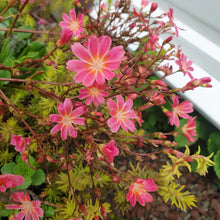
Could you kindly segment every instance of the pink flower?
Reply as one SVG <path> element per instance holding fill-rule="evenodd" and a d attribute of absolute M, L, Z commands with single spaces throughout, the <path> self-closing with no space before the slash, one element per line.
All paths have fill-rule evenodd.
<path fill-rule="evenodd" d="M 98 107 L 99 103 L 104 103 L 105 101 L 106 100 L 102 97 L 108 95 L 108 93 L 104 91 L 106 89 L 104 83 L 103 85 L 99 85 L 95 82 L 93 85 L 88 87 L 89 88 L 84 89 L 80 89 L 79 92 L 80 93 L 78 97 L 78 98 L 82 100 L 82 99 L 87 98 L 85 103 L 86 105 L 90 105 L 93 102 L 96 107 L 97 105 Z"/>
<path fill-rule="evenodd" d="M 84 18 L 83 14 L 79 14 L 77 18 L 76 17 L 75 9 L 72 9 L 69 11 L 70 17 L 68 16 L 64 13 L 63 13 L 62 17 L 64 21 L 62 21 L 58 24 L 63 28 L 61 29 L 67 29 L 71 31 L 72 32 L 72 36 L 76 36 L 83 32 L 85 30 L 82 28 L 83 22 L 83 16 Z"/>
<path fill-rule="evenodd" d="M 4 173 L 0 177 L 0 190 L 1 192 L 5 192 L 7 188 L 14 188 L 14 187 L 22 185 L 24 182 L 24 178 L 22 176 L 18 175 L 16 175 Z"/>
<path fill-rule="evenodd" d="M 156 191 L 158 188 L 158 186 L 154 183 L 154 179 L 146 179 L 146 180 L 139 178 L 137 178 L 133 183 L 133 184 L 129 186 L 129 193 L 128 191 L 126 198 L 128 202 L 130 200 L 131 205 L 134 207 L 136 203 L 136 199 L 142 206 L 144 206 L 146 201 L 148 203 L 150 202 L 154 199 L 152 197 L 148 192 Z"/>
<path fill-rule="evenodd" d="M 172 111 L 172 112 L 167 111 L 167 112 L 164 113 L 169 117 L 170 117 L 170 124 L 179 127 L 179 120 L 178 115 L 183 118 L 186 118 L 184 119 L 191 117 L 186 113 L 190 113 L 193 112 L 193 106 L 191 102 L 189 101 L 184 101 L 180 104 L 179 105 L 179 100 L 177 96 L 175 96 L 171 99 L 173 100 Z"/>
<path fill-rule="evenodd" d="M 20 209 L 21 211 L 16 215 L 15 220 L 22 220 L 25 216 L 25 220 L 31 220 L 31 216 L 33 220 L 39 220 L 39 217 L 43 217 L 43 211 L 40 207 L 41 204 L 39 200 L 32 201 L 31 202 L 30 197 L 26 192 L 25 194 L 22 192 L 16 192 L 18 193 L 13 193 L 10 198 L 16 202 L 16 204 L 8 205 L 5 206 L 7 210 L 8 209 Z"/>
<path fill-rule="evenodd" d="M 106 145 L 101 145 L 101 147 L 100 147 L 102 152 L 103 152 L 105 156 L 111 164 L 113 161 L 115 156 L 119 155 L 119 151 L 117 147 L 115 146 L 115 142 L 116 141 L 112 140 Z"/>
<path fill-rule="evenodd" d="M 175 29 L 175 34 L 178 38 L 178 29 L 175 23 L 174 22 L 173 12 L 173 8 L 169 8 L 169 11 L 167 13 L 169 20 L 170 25 L 174 27 Z"/>
<path fill-rule="evenodd" d="M 183 87 L 183 91 L 189 90 L 193 90 L 195 88 L 200 86 L 203 87 L 212 87 L 212 85 L 208 83 L 211 82 L 211 78 L 209 77 L 204 77 L 200 79 L 195 79 L 195 78 L 193 79 L 189 82 Z"/>
<path fill-rule="evenodd" d="M 156 49 L 156 47 L 159 47 L 159 42 L 158 44 L 159 38 L 158 39 L 159 35 L 160 34 L 152 34 L 149 39 L 146 45 L 145 51 L 146 53 L 146 50 L 150 49 L 151 51 Z"/>
<path fill-rule="evenodd" d="M 145 8 L 149 3 L 149 1 L 147 0 L 142 0 L 141 3 L 141 9 Z"/>
<path fill-rule="evenodd" d="M 15 146 L 15 150 L 21 153 L 23 153 L 25 151 L 25 147 L 28 145 L 30 145 L 30 140 L 32 139 L 28 138 L 23 138 L 22 135 L 13 135 L 12 133 L 11 137 L 11 141 L 10 144 L 14 146 Z"/>
<path fill-rule="evenodd" d="M 134 111 L 132 110 L 131 109 L 133 105 L 133 101 L 131 99 L 127 99 L 126 103 L 121 95 L 117 95 L 116 97 L 117 103 L 116 103 L 111 99 L 110 98 L 107 102 L 107 104 L 110 110 L 110 115 L 112 116 L 107 122 L 108 126 L 110 127 L 112 132 L 117 132 L 120 127 L 121 126 L 124 131 L 128 132 L 128 129 L 134 132 L 136 130 L 134 122 L 129 119 L 138 119 L 138 118 Z"/>
<path fill-rule="evenodd" d="M 62 33 L 61 38 L 57 41 L 56 45 L 58 46 L 56 47 L 61 47 L 68 43 L 72 38 L 73 35 L 71 30 L 67 29 L 62 29 Z"/>
<path fill-rule="evenodd" d="M 55 122 L 59 123 L 58 124 L 52 128 L 50 132 L 53 134 L 61 130 L 61 137 L 64 141 L 67 137 L 67 134 L 71 135 L 74 139 L 75 138 L 77 137 L 77 133 L 73 126 L 72 127 L 72 123 L 82 125 L 86 124 L 85 123 L 85 118 L 78 118 L 84 113 L 84 109 L 83 107 L 79 107 L 72 111 L 73 107 L 72 103 L 70 99 L 66 98 L 64 102 L 64 104 L 58 103 L 57 107 L 60 114 L 61 115 L 55 114 L 53 114 L 49 115 L 50 121 Z"/>
<path fill-rule="evenodd" d="M 112 42 L 110 36 L 103 36 L 99 38 L 94 35 L 89 37 L 88 36 L 88 41 L 86 44 L 87 48 L 83 47 L 80 43 L 75 43 L 71 46 L 73 53 L 81 60 L 69 60 L 67 63 L 67 69 L 71 71 L 76 72 L 74 79 L 76 83 L 83 83 L 83 85 L 87 87 L 92 85 L 95 81 L 99 84 L 104 84 L 105 79 L 110 80 L 116 75 L 111 71 L 118 69 L 122 60 L 124 56 L 125 51 L 124 51 L 122 46 L 113 47 L 110 51 L 111 44 Z"/>
<path fill-rule="evenodd" d="M 196 116 L 194 117 L 193 118 L 191 117 L 190 116 L 187 122 L 181 129 L 183 132 L 183 134 L 181 135 L 185 136 L 188 141 L 189 145 L 191 141 L 192 142 L 193 142 L 197 139 L 192 136 L 197 136 L 196 131 L 196 122 L 195 120 Z"/>
<path fill-rule="evenodd" d="M 179 65 L 180 70 L 184 73 L 184 75 L 188 74 L 191 79 L 193 79 L 193 77 L 190 72 L 191 71 L 195 70 L 193 68 L 192 66 L 191 68 L 192 62 L 193 61 L 189 60 L 187 62 L 187 57 L 182 53 L 178 55 L 178 60 L 176 60 L 176 64 Z"/>

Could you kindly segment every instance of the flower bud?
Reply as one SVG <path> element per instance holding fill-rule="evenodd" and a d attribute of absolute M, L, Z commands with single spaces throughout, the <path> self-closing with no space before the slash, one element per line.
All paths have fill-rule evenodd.
<path fill-rule="evenodd" d="M 157 3 L 152 3 L 150 10 L 151 13 L 155 11 L 157 9 L 158 5 Z"/>
<path fill-rule="evenodd" d="M 113 175 L 112 177 L 112 181 L 115 183 L 119 184 L 120 182 L 120 180 L 117 176 Z"/>
<path fill-rule="evenodd" d="M 62 33 L 61 38 L 57 41 L 56 45 L 57 47 L 61 47 L 68 43 L 72 38 L 73 36 L 73 32 L 71 30 L 67 29 L 62 29 Z"/>
<path fill-rule="evenodd" d="M 170 42 L 173 38 L 173 36 L 169 36 L 168 38 L 164 40 L 163 44 L 166 44 Z"/>

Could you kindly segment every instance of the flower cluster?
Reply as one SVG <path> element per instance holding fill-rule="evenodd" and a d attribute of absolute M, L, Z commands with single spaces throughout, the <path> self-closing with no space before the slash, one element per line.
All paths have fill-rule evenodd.
<path fill-rule="evenodd" d="M 18 186 L 22 185 L 24 182 L 24 178 L 22 176 L 18 175 L 16 175 L 4 173 L 5 174 L 0 175 L 0 191 L 5 193 L 6 189 L 10 189 L 15 187 Z"/>
<path fill-rule="evenodd" d="M 33 71 L 38 68 L 28 79 L 24 79 L 26 72 L 19 79 L 13 78 L 9 84 L 22 83 L 22 88 L 26 86 L 31 95 L 21 94 L 16 104 L 12 95 L 14 91 L 4 92 L 0 89 L 1 106 L 9 106 L 10 115 L 5 113 L 3 119 L 16 115 L 22 120 L 17 129 L 14 121 L 10 134 L 11 140 L 9 148 L 22 154 L 22 166 L 27 165 L 30 170 L 28 177 L 5 173 L 0 176 L 0 190 L 10 204 L 5 205 L 6 209 L 14 209 L 20 211 L 13 211 L 10 219 L 23 220 L 37 220 L 44 215 L 40 202 L 46 199 L 45 211 L 51 205 L 56 211 L 56 217 L 60 219 L 107 219 L 107 215 L 110 211 L 108 202 L 102 203 L 106 197 L 107 187 L 114 189 L 114 202 L 120 207 L 129 202 L 133 208 L 138 203 L 142 206 L 153 201 L 153 192 L 157 191 L 157 195 L 162 197 L 166 203 L 169 199 L 179 208 L 193 207 L 195 200 L 193 196 L 179 196 L 180 191 L 185 187 L 174 187 L 175 179 L 181 176 L 181 166 L 186 166 L 190 171 L 190 162 L 196 160 L 198 164 L 197 170 L 202 174 L 207 173 L 207 167 L 213 165 L 209 157 L 204 157 L 197 154 L 191 155 L 187 145 L 184 153 L 175 148 L 178 144 L 177 136 L 182 135 L 190 144 L 196 141 L 196 117 L 190 115 L 193 111 L 193 104 L 187 100 L 181 100 L 180 94 L 200 86 L 205 87 L 211 87 L 210 78 L 206 77 L 199 79 L 193 77 L 193 64 L 179 48 L 175 48 L 171 42 L 174 37 L 178 36 L 180 28 L 174 23 L 173 9 L 169 8 L 168 12 L 157 15 L 158 4 L 142 0 L 139 11 L 131 6 L 129 1 L 115 1 L 114 7 L 117 9 L 112 11 L 110 5 L 100 0 L 97 18 L 90 20 L 89 7 L 85 9 L 80 2 L 75 0 L 75 9 L 71 9 L 68 15 L 64 13 L 61 21 L 56 27 L 60 32 L 61 37 L 56 39 L 57 33 L 51 32 L 54 42 L 45 41 L 49 48 L 43 48 L 42 43 L 30 44 L 18 58 L 16 62 L 24 58 L 24 62 L 9 67 L 5 64 L 0 65 L 2 69 L 22 72 L 26 70 L 27 65 L 33 65 Z M 175 73 L 180 74 L 190 78 L 188 83 L 181 88 L 170 89 L 166 81 L 166 77 Z M 35 194 L 25 189 L 7 192 L 7 190 L 24 184 L 24 179 L 37 186 L 44 183 L 40 198 L 36 199 Z M 159 158 L 158 154 L 163 154 L 164 160 L 154 169 L 151 161 Z M 24 138 L 20 135 L 13 135 L 22 125 L 28 137 Z M 37 48 L 42 46 L 42 58 L 36 51 L 32 53 L 28 51 L 33 45 Z M 138 49 L 132 52 L 128 50 L 130 43 L 137 43 Z M 9 144 L 8 135 L 1 135 L 1 139 Z M 11 171 L 17 171 L 18 165 L 10 164 Z M 31 163 L 32 157 L 27 157 L 31 153 L 38 159 Z M 159 78 L 154 73 L 160 71 L 165 74 Z M 48 51 L 51 46 L 55 46 L 46 56 L 43 51 Z M 139 32 L 146 32 L 148 36 L 140 37 Z M 160 38 L 162 33 L 167 36 L 162 42 Z M 38 75 L 42 75 L 41 80 L 35 80 Z M 127 19 L 122 18 L 124 13 L 128 14 Z M 43 26 L 47 24 L 39 20 L 39 24 Z M 19 12 L 16 16 L 20 16 L 24 3 Z M 11 48 L 6 43 L 3 48 Z M 9 33 L 14 30 L 11 25 Z M 7 121 L 6 125 L 10 127 L 10 123 Z M 29 60 L 29 56 L 36 57 Z M 124 210 L 129 206 L 125 205 Z"/>
<path fill-rule="evenodd" d="M 17 220 L 22 220 L 25 216 L 25 220 L 30 220 L 31 218 L 34 220 L 39 220 L 39 217 L 43 217 L 43 211 L 40 207 L 41 203 L 39 200 L 31 201 L 30 197 L 26 192 L 25 194 L 22 192 L 16 192 L 18 193 L 14 193 L 11 195 L 11 199 L 17 204 L 6 205 L 6 209 L 13 209 L 20 210 L 17 215 L 12 219 Z"/>

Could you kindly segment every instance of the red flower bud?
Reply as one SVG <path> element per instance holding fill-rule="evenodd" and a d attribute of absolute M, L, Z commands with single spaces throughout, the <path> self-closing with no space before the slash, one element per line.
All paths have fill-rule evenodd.
<path fill-rule="evenodd" d="M 158 5 L 157 3 L 152 3 L 150 10 L 151 13 L 155 11 L 157 9 Z"/>

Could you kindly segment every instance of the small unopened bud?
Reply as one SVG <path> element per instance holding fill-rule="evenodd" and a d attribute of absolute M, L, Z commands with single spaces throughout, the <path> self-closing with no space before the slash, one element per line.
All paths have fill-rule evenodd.
<path fill-rule="evenodd" d="M 157 3 L 152 3 L 150 10 L 151 13 L 155 11 L 157 9 L 158 5 Z"/>
<path fill-rule="evenodd" d="M 137 94 L 135 93 L 131 93 L 133 94 L 129 94 L 128 97 L 130 99 L 135 100 L 137 98 Z"/>
<path fill-rule="evenodd" d="M 86 217 L 88 215 L 87 210 L 85 205 L 84 204 L 80 206 L 79 209 Z"/>
<path fill-rule="evenodd" d="M 28 153 L 29 152 L 25 151 L 23 152 L 21 157 L 22 161 L 24 161 L 28 160 Z"/>
<path fill-rule="evenodd" d="M 61 47 L 65 45 L 71 40 L 73 36 L 73 32 L 71 30 L 67 29 L 62 29 L 62 33 L 61 38 L 57 41 L 56 45 L 57 47 Z"/>
<path fill-rule="evenodd" d="M 112 177 L 112 181 L 115 183 L 119 184 L 120 182 L 120 180 L 117 176 L 113 175 Z"/>
<path fill-rule="evenodd" d="M 170 42 L 173 38 L 173 36 L 169 36 L 168 38 L 164 40 L 163 44 L 166 44 Z"/>
<path fill-rule="evenodd" d="M 103 115 L 103 113 L 99 112 L 91 112 L 91 115 L 98 117 L 104 116 Z"/>
<path fill-rule="evenodd" d="M 18 69 L 13 69 L 13 73 L 12 71 L 13 75 L 14 76 L 20 76 L 20 70 Z"/>

